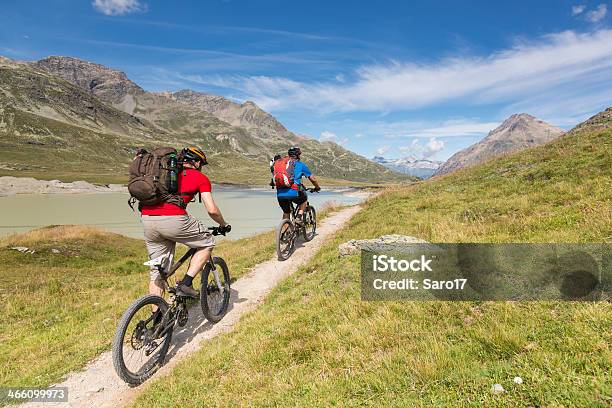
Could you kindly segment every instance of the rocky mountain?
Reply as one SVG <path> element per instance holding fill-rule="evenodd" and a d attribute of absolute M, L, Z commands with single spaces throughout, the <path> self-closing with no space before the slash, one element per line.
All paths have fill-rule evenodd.
<path fill-rule="evenodd" d="M 136 146 L 149 144 L 159 134 L 157 129 L 147 121 L 112 107 L 90 93 L 60 78 L 26 64 L 4 59 L 0 61 L 0 175 L 11 175 L 61 178 L 71 181 L 79 175 L 81 179 L 116 181 L 111 176 L 124 171 L 125 166 L 136 150 Z"/>
<path fill-rule="evenodd" d="M 526 113 L 511 115 L 497 128 L 493 130 L 482 140 L 454 154 L 436 171 L 435 175 L 445 174 L 461 168 L 476 165 L 497 156 L 514 152 L 519 150 L 549 142 L 563 135 L 564 131 Z"/>
<path fill-rule="evenodd" d="M 281 134 L 289 133 L 287 129 L 271 115 L 261 109 L 253 101 L 247 101 L 241 104 L 232 101 L 226 98 L 220 96 L 196 92 L 191 90 L 181 90 L 181 91 L 165 95 L 170 98 L 188 105 L 197 107 L 219 118 L 232 125 L 247 128 L 252 128 L 260 131 Z"/>
<path fill-rule="evenodd" d="M 0 90 L 2 94 L 1 103 L 5 109 L 4 122 L 12 122 L 5 112 L 12 111 L 18 111 L 91 129 L 113 131 L 126 134 L 144 134 L 149 130 L 144 122 L 138 118 L 106 104 L 91 94 L 56 77 L 47 73 L 31 69 L 27 64 L 11 63 L 7 60 L 0 62 Z"/>
<path fill-rule="evenodd" d="M 579 124 L 567 133 L 568 136 L 580 133 L 587 132 L 596 132 L 612 128 L 612 107 L 608 107 L 607 109 L 593 116 L 587 120 Z"/>
<path fill-rule="evenodd" d="M 217 146 L 218 142 L 227 142 L 233 149 L 248 153 L 252 147 L 248 135 L 242 130 L 235 128 L 212 115 L 197 108 L 193 108 L 169 99 L 162 95 L 146 92 L 132 81 L 122 72 L 98 64 L 69 57 L 60 57 L 54 56 L 28 64 L 33 68 L 37 69 L 63 79 L 75 85 L 113 107 L 130 115 L 146 120 L 161 134 L 178 133 L 191 135 L 204 128 L 207 130 L 205 137 L 213 151 L 224 150 L 225 146 Z"/>
<path fill-rule="evenodd" d="M 371 160 L 393 170 L 399 172 L 423 179 L 431 177 L 443 162 L 441 161 L 436 161 L 425 159 L 418 159 L 415 157 L 407 157 L 395 159 L 389 159 L 379 156 L 374 156 Z"/>
<path fill-rule="evenodd" d="M 150 93 L 135 84 L 122 72 L 97 64 L 69 57 L 50 57 L 36 62 L 21 62 L 0 58 L 0 155 L 0 174 L 13 174 L 14 169 L 35 177 L 72 179 L 81 177 L 93 181 L 124 181 L 127 167 L 136 148 L 143 146 L 173 145 L 178 147 L 192 144 L 202 146 L 211 158 L 207 171 L 215 181 L 254 184 L 264 183 L 269 178 L 268 159 L 275 154 L 283 152 L 291 145 L 300 145 L 304 152 L 304 159 L 318 175 L 341 183 L 362 182 L 404 181 L 410 178 L 370 161 L 335 144 L 297 135 L 289 131 L 272 116 L 249 101 L 240 104 L 222 97 L 185 90 L 174 93 Z M 89 173 L 81 169 L 91 161 L 97 164 Z"/>
<path fill-rule="evenodd" d="M 128 79 L 124 72 L 109 69 L 102 65 L 93 63 L 70 57 L 62 57 L 52 56 L 35 62 L 32 65 L 50 73 L 60 77 L 92 93 L 100 98 L 113 104 L 120 104 L 130 95 L 141 95 L 146 92 L 137 85 Z"/>

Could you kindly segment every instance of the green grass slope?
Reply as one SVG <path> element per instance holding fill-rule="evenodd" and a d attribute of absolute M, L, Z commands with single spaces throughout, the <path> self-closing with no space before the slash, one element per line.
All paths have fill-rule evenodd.
<path fill-rule="evenodd" d="M 118 321 L 129 304 L 148 291 L 149 271 L 142 263 L 147 259 L 144 241 L 84 226 L 52 226 L 0 239 L 0 342 L 4 349 L 0 356 L 0 385 L 27 386 L 47 386 L 60 380 L 68 373 L 79 369 L 102 352 L 108 350 Z M 271 258 L 275 250 L 275 230 L 237 240 L 226 239 L 219 241 L 214 254 L 223 257 L 229 266 L 232 279 L 237 279 L 249 272 L 254 266 Z M 321 209 L 318 215 L 322 219 L 337 207 L 331 205 Z M 19 246 L 27 247 L 35 253 L 22 253 L 10 248 Z M 171 280 L 182 277 L 187 267 L 183 266 Z M 180 245 L 177 255 L 182 255 L 186 248 Z"/>
<path fill-rule="evenodd" d="M 195 356 L 179 364 L 169 377 L 153 381 L 133 406 L 142 407 L 192 406 L 247 407 L 341 407 L 389 406 L 412 407 L 507 406 L 609 407 L 612 390 L 610 375 L 612 308 L 609 303 L 537 302 L 364 302 L 360 300 L 359 257 L 338 258 L 337 245 L 350 239 L 374 237 L 390 233 L 408 234 L 437 242 L 565 242 L 610 241 L 612 234 L 612 199 L 611 130 L 578 132 L 547 145 L 541 146 L 464 171 L 402 189 L 389 191 L 370 201 L 342 232 L 324 246 L 315 259 L 277 287 L 262 305 L 239 323 L 235 331 L 210 341 Z M 507 392 L 495 396 L 490 390 L 493 384 L 501 383 Z M 525 381 L 520 386 L 512 381 L 518 375 Z"/>
<path fill-rule="evenodd" d="M 82 367 L 90 360 L 109 348 L 119 318 L 129 304 L 148 290 L 148 269 L 141 264 L 148 259 L 143 241 L 82 226 L 58 226 L 44 228 L 3 239 L 0 244 L 0 340 L 4 350 L 0 355 L 0 385 L 44 386 L 60 380 L 66 374 Z M 254 265 L 270 258 L 274 251 L 273 231 L 234 241 L 227 240 L 220 243 L 215 250 L 216 255 L 223 256 L 231 267 L 232 278 L 238 278 L 250 270 Z M 33 254 L 13 251 L 12 246 L 24 246 L 34 250 Z M 182 277 L 184 266 L 177 276 Z"/>

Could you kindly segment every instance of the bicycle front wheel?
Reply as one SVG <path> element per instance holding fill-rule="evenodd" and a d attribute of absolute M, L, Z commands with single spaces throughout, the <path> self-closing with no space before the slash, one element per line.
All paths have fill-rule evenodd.
<path fill-rule="evenodd" d="M 222 319 L 226 313 L 228 308 L 231 293 L 230 288 L 230 276 L 228 267 L 225 261 L 219 257 L 214 257 L 213 262 L 215 266 L 214 271 L 211 264 L 207 263 L 202 273 L 202 284 L 200 290 L 200 301 L 203 313 L 207 320 L 212 323 L 216 323 Z"/>
<path fill-rule="evenodd" d="M 277 251 L 278 259 L 282 261 L 288 259 L 291 255 L 293 251 L 295 243 L 295 236 L 296 236 L 294 224 L 289 220 L 285 219 L 281 221 L 277 230 L 277 235 L 276 239 L 277 243 Z"/>
<path fill-rule="evenodd" d="M 145 295 L 134 302 L 125 312 L 119 322 L 112 346 L 112 353 L 114 368 L 119 377 L 129 384 L 138 385 L 150 378 L 162 365 L 170 344 L 172 333 L 172 326 L 167 323 L 169 306 L 163 298 L 155 295 Z M 167 330 L 162 330 L 164 323 L 170 326 Z M 156 312 L 152 312 L 152 306 L 156 308 Z"/>
<path fill-rule="evenodd" d="M 304 237 L 305 241 L 311 241 L 314 237 L 316 233 L 316 211 L 314 207 L 308 206 L 304 214 Z"/>

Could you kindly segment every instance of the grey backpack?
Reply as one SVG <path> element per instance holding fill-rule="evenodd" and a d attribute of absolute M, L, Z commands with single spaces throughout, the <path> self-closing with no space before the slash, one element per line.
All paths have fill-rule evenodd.
<path fill-rule="evenodd" d="M 159 147 L 150 152 L 144 149 L 140 149 L 129 168 L 129 176 L 128 189 L 130 196 L 128 203 L 132 209 L 135 201 L 139 202 L 138 208 L 141 210 L 142 206 L 156 205 L 162 202 L 166 202 L 174 204 L 182 208 L 187 206 L 178 191 L 178 175 L 180 171 L 178 158 L 176 149 L 169 147 Z"/>

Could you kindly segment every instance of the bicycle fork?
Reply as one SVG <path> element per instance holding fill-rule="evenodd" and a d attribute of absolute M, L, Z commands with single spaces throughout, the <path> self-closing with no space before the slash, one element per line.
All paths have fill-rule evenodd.
<path fill-rule="evenodd" d="M 213 260 L 212 259 L 209 261 L 211 266 L 211 270 L 213 274 L 215 282 L 220 292 L 224 289 L 223 288 L 220 280 L 218 271 L 215 264 Z"/>

